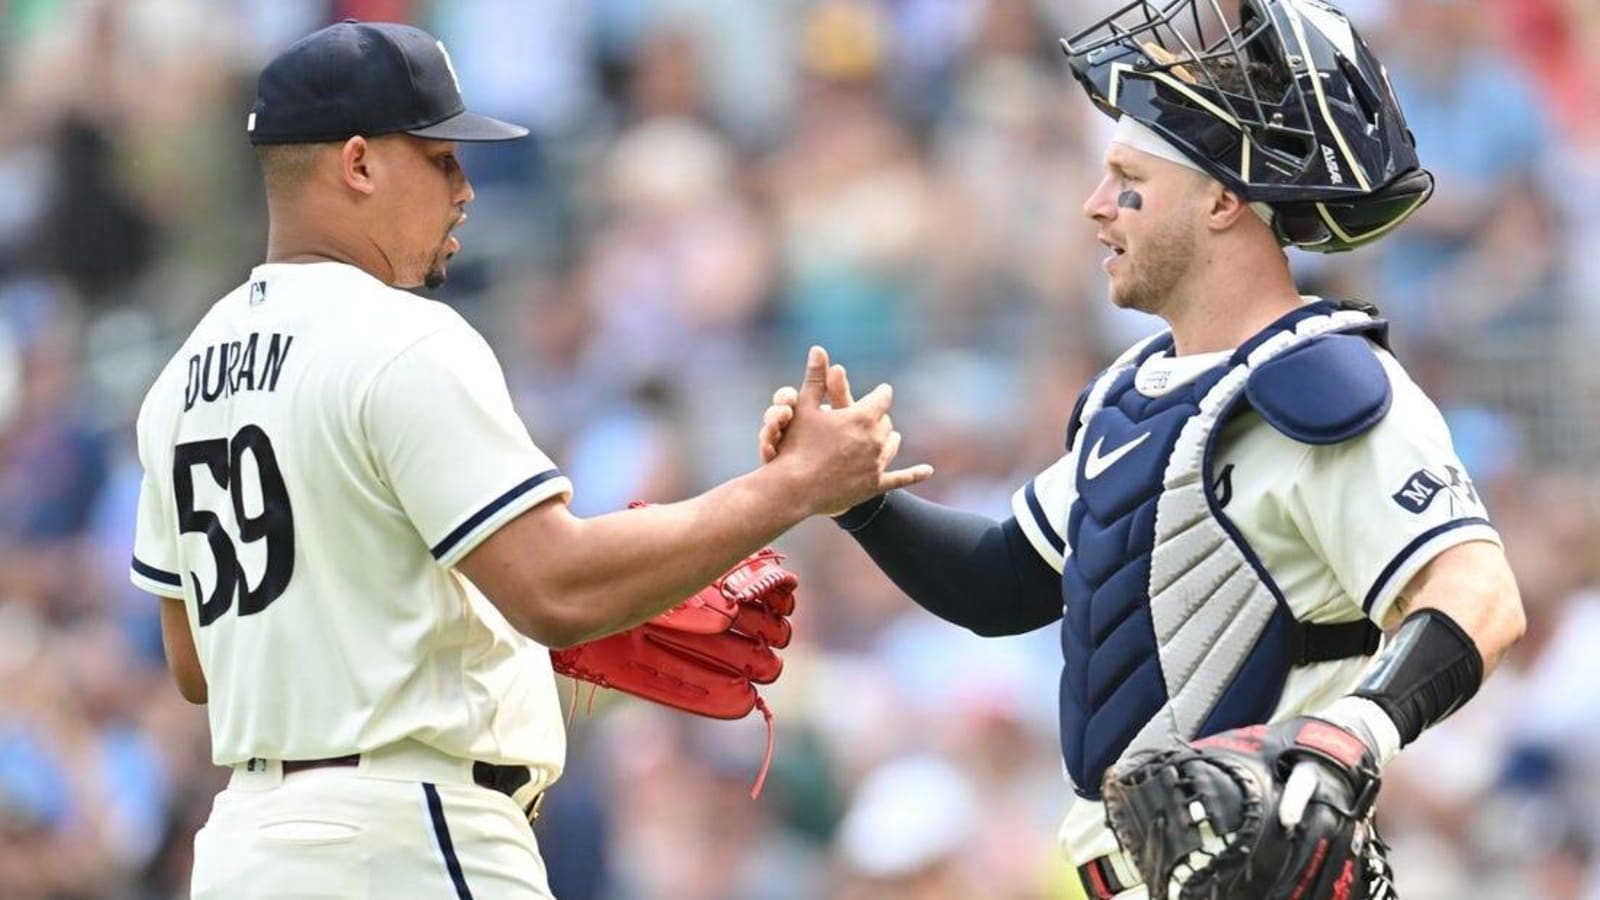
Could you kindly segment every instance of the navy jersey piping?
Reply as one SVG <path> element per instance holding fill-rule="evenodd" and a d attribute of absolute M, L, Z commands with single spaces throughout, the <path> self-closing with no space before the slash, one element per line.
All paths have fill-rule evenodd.
<path fill-rule="evenodd" d="M 560 476 L 559 469 L 552 468 L 520 483 L 486 505 L 454 529 L 429 551 L 435 559 L 440 559 L 447 555 L 458 543 L 489 518 L 519 497 L 543 483 Z"/>
<path fill-rule="evenodd" d="M 167 572 L 144 563 L 135 556 L 131 560 L 131 567 L 134 572 L 153 581 L 173 587 L 182 588 L 182 579 L 179 574 Z"/>
<path fill-rule="evenodd" d="M 1475 525 L 1491 526 L 1491 522 L 1481 517 L 1470 517 L 1454 520 L 1431 528 L 1412 540 L 1393 557 L 1380 573 L 1364 599 L 1362 606 L 1364 612 L 1370 613 L 1377 598 L 1383 591 L 1398 570 L 1425 544 L 1440 535 L 1459 528 Z"/>

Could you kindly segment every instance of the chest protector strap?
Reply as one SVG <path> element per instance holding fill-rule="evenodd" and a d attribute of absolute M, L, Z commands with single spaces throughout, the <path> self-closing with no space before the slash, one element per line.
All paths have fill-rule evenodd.
<path fill-rule="evenodd" d="M 1366 619 L 1331 625 L 1302 623 L 1293 618 L 1277 584 L 1218 501 L 1213 463 L 1223 424 L 1245 408 L 1255 409 L 1272 427 L 1305 444 L 1335 444 L 1354 438 L 1380 422 L 1391 402 L 1388 378 L 1369 342 L 1383 342 L 1387 325 L 1365 310 L 1322 301 L 1304 306 L 1265 329 L 1217 366 L 1162 397 L 1147 397 L 1132 388 L 1138 364 L 1173 347 L 1170 334 L 1158 335 L 1131 349 L 1089 387 L 1069 429 L 1069 445 L 1078 447 L 1077 498 L 1067 516 L 1068 555 L 1063 574 L 1061 741 L 1067 770 L 1079 795 L 1097 799 L 1103 770 L 1125 753 L 1268 720 L 1277 704 L 1291 667 L 1375 653 L 1382 633 Z"/>

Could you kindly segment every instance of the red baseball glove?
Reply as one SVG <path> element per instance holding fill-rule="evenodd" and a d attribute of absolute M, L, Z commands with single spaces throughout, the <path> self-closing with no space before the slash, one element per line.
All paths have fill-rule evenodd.
<path fill-rule="evenodd" d="M 792 632 L 788 617 L 795 608 L 796 575 L 782 567 L 783 556 L 768 546 L 743 560 L 721 577 L 680 604 L 631 629 L 566 649 L 550 651 L 554 668 L 559 673 L 603 687 L 613 688 L 685 711 L 718 719 L 738 719 L 759 708 L 769 726 L 768 763 L 772 752 L 772 714 L 758 694 L 756 685 L 773 683 L 782 671 L 782 662 L 775 651 L 788 645 Z M 752 796 L 758 794 L 768 765 L 765 761 Z"/>

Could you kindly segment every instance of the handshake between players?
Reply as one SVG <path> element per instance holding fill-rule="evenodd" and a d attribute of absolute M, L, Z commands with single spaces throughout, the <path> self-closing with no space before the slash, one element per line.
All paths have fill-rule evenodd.
<path fill-rule="evenodd" d="M 858 400 L 853 400 L 844 366 L 830 364 L 826 350 L 813 346 L 808 355 L 805 376 L 801 388 L 783 387 L 773 396 L 774 404 L 764 415 L 760 449 L 762 463 L 794 468 L 805 487 L 801 495 L 811 503 L 806 512 L 835 514 L 881 493 L 923 482 L 933 475 L 932 465 L 920 464 L 890 471 L 901 444 L 901 435 L 895 431 L 889 413 L 893 398 L 891 386 L 882 383 Z M 780 459 L 778 451 L 780 441 L 788 448 Z"/>
<path fill-rule="evenodd" d="M 756 552 L 679 604 L 625 630 L 551 651 L 553 668 L 560 674 L 632 694 L 685 711 L 714 718 L 737 719 L 758 708 L 769 722 L 767 761 L 772 756 L 772 714 L 759 695 L 759 686 L 773 683 L 783 670 L 778 652 L 789 644 L 798 576 L 782 568 L 782 555 L 768 547 Z M 925 480 L 933 471 L 927 464 L 889 471 L 901 443 L 888 415 L 893 390 L 883 384 L 858 401 L 852 401 L 842 367 L 831 366 L 822 347 L 811 348 L 801 389 L 781 389 L 787 445 L 782 461 L 775 461 L 778 437 L 770 437 L 759 476 L 779 487 L 768 495 L 792 505 L 791 517 L 840 511 L 892 489 Z M 767 769 L 764 762 L 751 796 L 758 794 Z"/>
<path fill-rule="evenodd" d="M 785 385 L 776 390 L 764 414 L 758 437 L 758 449 L 762 464 L 771 464 L 779 459 L 780 446 L 789 442 L 798 416 L 804 405 L 801 401 L 818 402 L 814 397 L 819 396 L 834 410 L 848 410 L 861 407 L 871 410 L 881 410 L 882 416 L 874 427 L 885 436 L 882 450 L 885 466 L 897 456 L 901 443 L 901 434 L 894 429 L 888 412 L 893 390 L 888 384 L 880 384 L 859 401 L 854 400 L 844 365 L 830 364 L 823 350 L 821 383 L 814 385 L 811 378 L 818 371 L 812 364 L 816 357 L 808 357 L 806 384 L 800 389 Z M 877 493 L 921 482 L 932 476 L 932 465 L 920 464 L 883 475 L 884 483 L 893 482 Z M 856 498 L 850 503 L 842 503 L 822 510 L 835 517 L 857 503 L 876 496 L 871 493 Z M 821 388 L 818 394 L 807 393 L 811 388 Z"/>

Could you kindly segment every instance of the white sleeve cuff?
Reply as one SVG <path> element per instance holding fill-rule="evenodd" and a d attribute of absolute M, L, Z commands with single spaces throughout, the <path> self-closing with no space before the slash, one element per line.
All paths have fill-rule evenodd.
<path fill-rule="evenodd" d="M 132 583 L 139 589 L 158 596 L 173 599 L 181 599 L 184 595 L 181 575 L 160 569 L 133 557 L 131 561 L 129 576 Z"/>
<path fill-rule="evenodd" d="M 1057 572 L 1063 571 L 1067 552 L 1064 538 L 1056 532 L 1036 494 L 1034 482 L 1031 480 L 1014 494 L 1012 499 L 1013 513 L 1026 537 L 1039 555 Z"/>
<path fill-rule="evenodd" d="M 571 495 L 572 483 L 556 469 L 551 469 L 518 484 L 481 508 L 458 525 L 429 551 L 439 563 L 447 568 L 453 567 L 466 555 L 501 526 L 523 512 L 557 495 Z"/>
<path fill-rule="evenodd" d="M 1363 599 L 1363 609 L 1371 620 L 1381 622 L 1395 600 L 1417 572 L 1440 553 L 1452 546 L 1473 541 L 1487 541 L 1501 546 L 1501 538 L 1487 520 L 1480 518 L 1464 518 L 1445 523 L 1422 533 L 1405 546 L 1384 568 Z"/>

